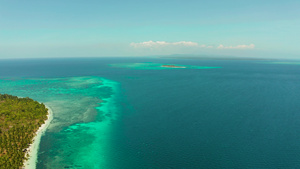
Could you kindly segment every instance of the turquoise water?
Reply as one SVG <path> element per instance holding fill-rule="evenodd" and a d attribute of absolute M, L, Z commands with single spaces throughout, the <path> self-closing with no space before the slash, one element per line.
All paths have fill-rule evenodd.
<path fill-rule="evenodd" d="M 123 169 L 158 168 L 300 168 L 300 93 L 300 66 L 296 64 L 267 64 L 273 61 L 199 60 L 185 59 L 141 58 L 83 58 L 73 59 L 46 59 L 0 60 L 0 93 L 6 93 L 25 97 L 27 96 L 49 105 L 54 111 L 54 119 L 42 139 L 40 145 L 37 168 L 41 169 L 50 168 L 88 168 Z M 159 64 L 165 64 L 198 67 L 212 67 L 209 69 L 156 69 Z M 281 62 L 295 62 L 289 61 L 277 61 Z M 132 63 L 144 63 L 139 65 Z"/>
<path fill-rule="evenodd" d="M 120 68 L 138 69 L 143 70 L 154 70 L 171 69 L 178 69 L 182 68 L 187 69 L 210 69 L 219 68 L 221 67 L 217 67 L 201 66 L 183 65 L 177 64 L 172 64 L 173 65 L 178 67 L 165 67 L 162 65 L 170 65 L 170 64 L 158 63 L 153 63 L 149 62 L 147 63 L 122 63 L 110 64 L 110 66 Z"/>
<path fill-rule="evenodd" d="M 53 149 L 51 149 L 51 156 L 45 159 L 47 161 L 42 165 L 47 168 L 81 167 L 84 168 L 107 168 L 107 161 L 109 161 L 110 137 L 111 129 L 113 121 L 117 118 L 117 109 L 115 99 L 118 89 L 119 83 L 102 78 L 96 77 L 72 77 L 68 78 L 44 78 L 32 79 L 0 80 L 1 93 L 7 93 L 23 97 L 29 97 L 42 102 L 51 107 L 54 112 L 54 118 L 48 130 L 51 133 L 55 133 L 56 140 Z"/>

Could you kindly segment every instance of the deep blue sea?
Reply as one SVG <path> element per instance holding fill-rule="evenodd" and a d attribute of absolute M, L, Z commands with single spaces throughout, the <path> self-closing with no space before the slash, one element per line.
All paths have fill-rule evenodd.
<path fill-rule="evenodd" d="M 260 60 L 206 60 L 184 59 L 148 58 L 121 58 L 72 58 L 50 59 L 14 59 L 0 60 L 0 92 L 25 97 L 30 97 L 46 104 L 53 110 L 54 118 L 42 139 L 40 144 L 37 167 L 39 169 L 49 168 L 110 169 L 161 169 L 172 168 L 185 169 L 208 168 L 300 168 L 300 65 L 291 62 Z M 181 65 L 193 66 L 190 68 L 169 68 L 149 69 L 141 67 L 145 63 Z"/>

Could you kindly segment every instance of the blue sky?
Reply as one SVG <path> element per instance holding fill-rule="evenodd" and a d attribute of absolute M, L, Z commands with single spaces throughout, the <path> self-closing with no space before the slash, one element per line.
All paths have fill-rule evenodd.
<path fill-rule="evenodd" d="M 0 0 L 0 58 L 43 57 L 86 57 L 109 56 L 137 56 L 183 54 L 204 55 L 231 55 L 245 57 L 300 58 L 300 6 L 300 1 L 292 0 L 251 0 L 226 0 L 204 1 L 163 0 L 140 1 L 136 0 L 122 1 L 117 0 L 111 1 L 91 0 L 87 1 L 79 0 L 24 1 L 18 0 Z"/>

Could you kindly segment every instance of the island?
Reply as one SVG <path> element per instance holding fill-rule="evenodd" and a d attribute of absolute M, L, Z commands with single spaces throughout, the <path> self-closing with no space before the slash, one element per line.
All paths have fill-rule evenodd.
<path fill-rule="evenodd" d="M 160 67 L 173 68 L 187 68 L 183 66 L 170 65 L 163 65 Z"/>
<path fill-rule="evenodd" d="M 143 63 L 121 63 L 109 64 L 110 66 L 120 68 L 126 68 L 140 70 L 160 70 L 167 69 L 171 70 L 178 69 L 211 69 L 222 68 L 220 67 L 213 67 L 205 66 L 187 65 L 181 65 L 173 64 L 163 63 L 159 63 L 145 62 Z"/>
<path fill-rule="evenodd" d="M 0 168 L 23 168 L 25 163 L 30 155 L 29 152 L 30 147 L 33 143 L 36 136 L 40 134 L 38 132 L 45 123 L 49 118 L 48 114 L 48 110 L 44 104 L 33 100 L 27 97 L 25 98 L 19 98 L 19 97 L 6 94 L 0 94 Z"/>

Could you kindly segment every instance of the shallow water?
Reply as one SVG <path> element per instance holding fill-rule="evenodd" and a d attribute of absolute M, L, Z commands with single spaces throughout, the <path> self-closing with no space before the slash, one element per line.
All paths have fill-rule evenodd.
<path fill-rule="evenodd" d="M 300 103 L 300 69 L 300 65 L 270 64 L 266 61 L 239 61 L 229 60 L 223 61 L 141 58 L 86 58 L 82 59 L 43 59 L 19 60 L 0 60 L 0 93 L 7 93 L 24 97 L 28 96 L 50 106 L 54 112 L 54 119 L 46 133 L 42 138 L 38 160 L 38 168 L 112 168 L 116 169 L 135 168 L 300 168 Z M 113 64 L 128 65 L 134 63 L 151 63 L 186 65 L 205 67 L 220 67 L 216 69 L 150 69 L 115 67 L 109 66 Z"/>
<path fill-rule="evenodd" d="M 122 63 L 110 64 L 110 66 L 118 68 L 127 68 L 132 69 L 149 70 L 154 70 L 171 69 L 206 69 L 212 69 L 219 68 L 221 67 L 217 67 L 199 66 L 183 65 L 175 64 L 177 65 L 171 64 L 176 67 L 167 67 L 166 65 L 170 66 L 170 64 L 159 63 L 155 63 L 147 62 L 145 63 Z"/>
<path fill-rule="evenodd" d="M 49 134 L 53 134 L 55 138 L 51 144 L 51 150 L 42 167 L 40 164 L 39 168 L 57 168 L 81 166 L 85 168 L 89 168 L 93 166 L 97 168 L 105 168 L 105 164 L 108 153 L 109 146 L 110 128 L 117 115 L 116 113 L 117 109 L 115 103 L 114 97 L 118 89 L 118 83 L 103 78 L 95 77 L 70 77 L 68 78 L 51 78 L 8 80 L 1 80 L 1 88 L 2 92 L 23 97 L 29 97 L 42 102 L 51 107 L 54 112 L 54 118 L 48 130 Z M 98 157 L 102 157 L 100 161 Z M 92 157 L 97 158 L 93 160 Z"/>

